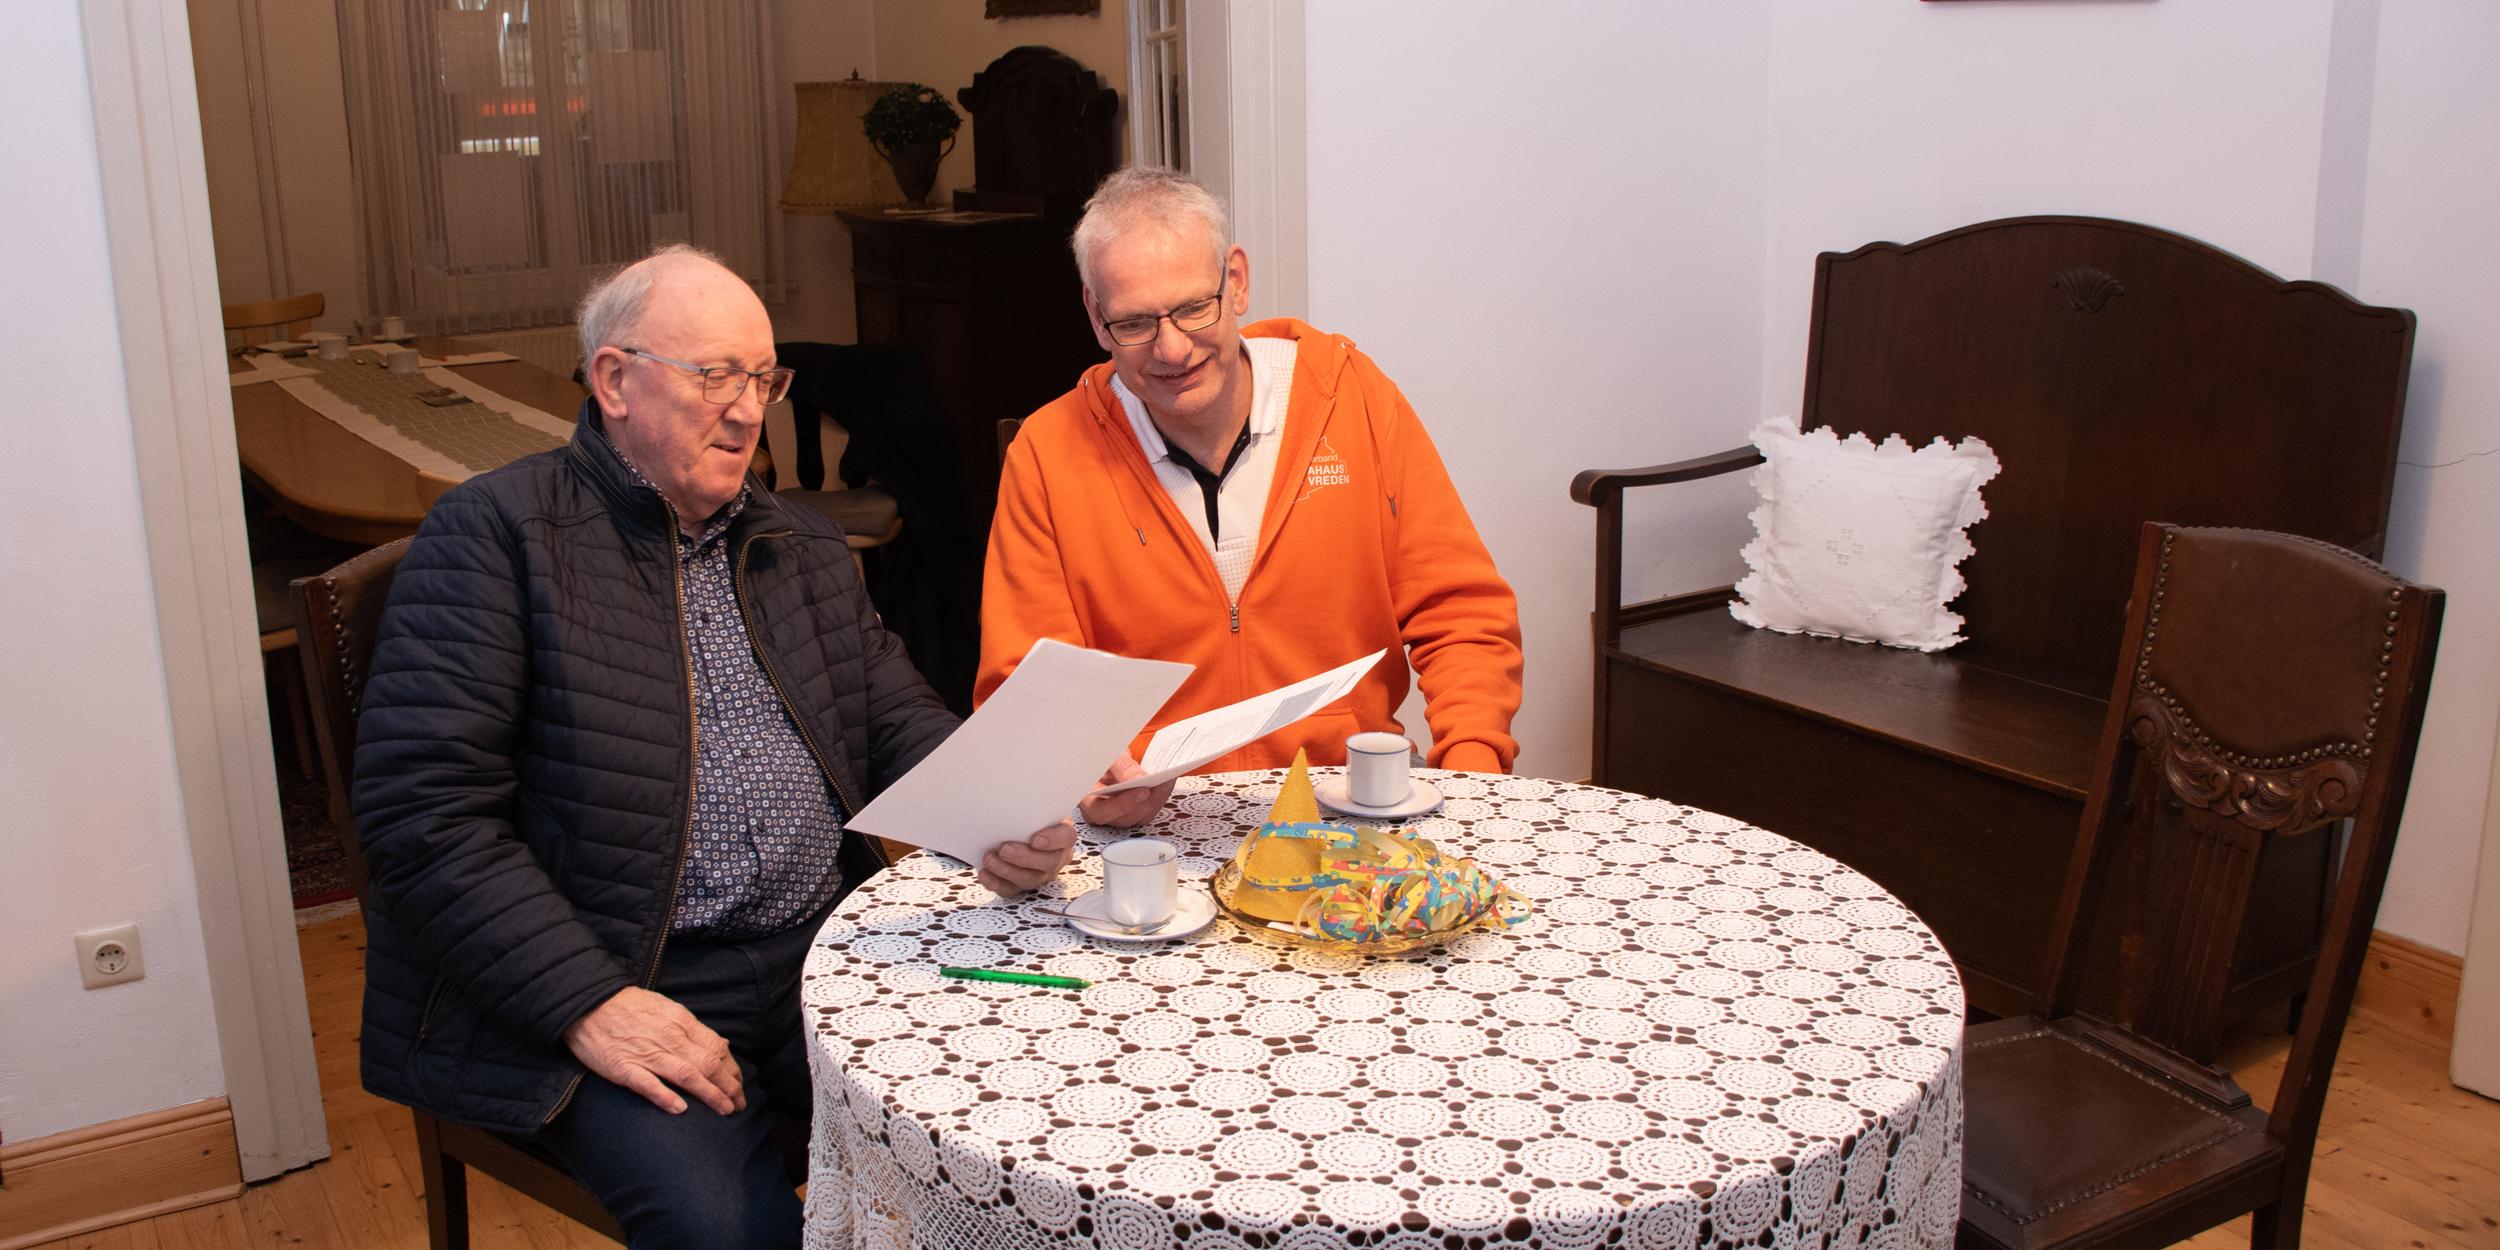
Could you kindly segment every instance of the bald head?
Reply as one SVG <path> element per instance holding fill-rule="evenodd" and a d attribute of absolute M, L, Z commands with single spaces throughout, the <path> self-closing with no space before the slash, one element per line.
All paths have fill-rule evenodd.
<path fill-rule="evenodd" d="M 662 250 L 603 281 L 585 297 L 580 314 L 585 374 L 612 444 L 673 505 L 682 526 L 697 528 L 737 494 L 760 436 L 765 388 L 750 381 L 776 368 L 770 317 L 750 286 L 706 252 L 682 246 Z M 747 373 L 731 387 L 712 388 L 707 371 Z"/>
<path fill-rule="evenodd" d="M 586 291 L 576 314 L 582 358 L 586 362 L 603 346 L 629 343 L 644 330 L 642 321 L 654 302 L 654 293 L 664 285 L 721 277 L 744 286 L 715 254 L 689 244 L 679 243 L 661 247 L 645 258 L 616 272 Z"/>

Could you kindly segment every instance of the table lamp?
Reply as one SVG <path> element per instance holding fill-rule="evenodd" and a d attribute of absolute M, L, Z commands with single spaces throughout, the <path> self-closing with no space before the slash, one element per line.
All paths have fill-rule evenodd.
<path fill-rule="evenodd" d="M 889 164 L 873 151 L 862 128 L 862 117 L 875 99 L 899 84 L 853 78 L 843 81 L 795 83 L 797 110 L 793 160 L 779 205 L 785 212 L 828 215 L 838 209 L 900 205 L 905 202 Z"/>

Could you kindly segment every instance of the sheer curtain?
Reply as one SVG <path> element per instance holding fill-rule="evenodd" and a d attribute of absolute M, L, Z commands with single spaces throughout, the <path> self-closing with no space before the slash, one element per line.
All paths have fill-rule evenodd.
<path fill-rule="evenodd" d="M 663 243 L 685 240 L 716 251 L 770 302 L 782 299 L 783 253 L 777 202 L 784 155 L 766 6 L 748 0 L 338 0 L 354 172 L 374 313 L 400 313 L 420 332 L 452 333 L 567 322 L 580 292 L 600 274 Z"/>

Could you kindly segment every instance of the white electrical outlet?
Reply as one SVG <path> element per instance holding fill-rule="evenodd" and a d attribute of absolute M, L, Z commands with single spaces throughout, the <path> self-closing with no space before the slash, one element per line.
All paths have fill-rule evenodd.
<path fill-rule="evenodd" d="M 83 986 L 91 989 L 140 980 L 144 975 L 144 967 L 136 924 L 125 925 L 75 934 L 74 938 Z"/>

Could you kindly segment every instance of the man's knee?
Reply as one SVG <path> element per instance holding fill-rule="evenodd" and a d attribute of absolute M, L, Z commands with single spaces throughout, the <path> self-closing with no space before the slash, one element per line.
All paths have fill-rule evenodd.
<path fill-rule="evenodd" d="M 800 1246 L 803 1209 L 794 1191 L 780 1183 L 758 1191 L 737 1174 L 701 1177 L 698 1170 L 680 1169 L 661 1159 L 653 1161 L 652 1176 L 632 1193 L 611 1198 L 611 1209 L 626 1232 L 628 1244 L 636 1250 L 783 1250 Z"/>
<path fill-rule="evenodd" d="M 698 1104 L 672 1117 L 629 1092 L 591 1079 L 550 1134 L 550 1145 L 626 1231 L 628 1243 L 636 1248 L 797 1247 L 803 1212 L 772 1139 L 773 1114 L 758 1106 L 725 1118 Z"/>

